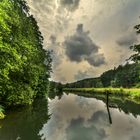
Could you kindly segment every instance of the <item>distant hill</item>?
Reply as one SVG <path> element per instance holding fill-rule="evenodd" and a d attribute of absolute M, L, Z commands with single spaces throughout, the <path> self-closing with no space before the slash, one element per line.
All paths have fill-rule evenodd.
<path fill-rule="evenodd" d="M 93 87 L 97 88 L 102 87 L 128 87 L 126 88 L 135 87 L 140 87 L 140 64 L 135 63 L 131 64 L 128 64 L 124 65 L 125 66 L 120 65 L 116 68 L 109 70 L 103 73 L 100 77 L 84 79 L 84 80 L 77 81 L 73 83 L 68 83 L 63 86 L 66 88 L 88 88 Z"/>

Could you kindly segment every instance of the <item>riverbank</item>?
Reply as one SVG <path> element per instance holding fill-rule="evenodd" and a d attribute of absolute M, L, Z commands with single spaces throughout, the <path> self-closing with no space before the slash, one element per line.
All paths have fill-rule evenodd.
<path fill-rule="evenodd" d="M 90 93 L 92 94 L 96 93 L 100 94 L 98 93 L 104 94 L 108 93 L 112 95 L 121 96 L 126 96 L 132 99 L 140 100 L 140 89 L 138 88 L 129 88 L 131 89 L 123 88 L 64 88 L 63 91 L 68 92 L 84 92 L 86 95 L 86 93 Z"/>

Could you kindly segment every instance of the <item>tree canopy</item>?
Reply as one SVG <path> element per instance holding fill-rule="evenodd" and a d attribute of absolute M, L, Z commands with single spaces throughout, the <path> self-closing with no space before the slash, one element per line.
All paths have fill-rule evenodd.
<path fill-rule="evenodd" d="M 30 15 L 28 6 L 24 0 L 2 0 L 0 3 L 0 103 L 7 105 L 11 105 L 30 104 L 37 95 L 42 95 L 47 92 L 48 80 L 51 70 L 51 56 L 49 51 L 43 49 L 43 38 L 40 31 L 36 21 L 34 17 Z"/>

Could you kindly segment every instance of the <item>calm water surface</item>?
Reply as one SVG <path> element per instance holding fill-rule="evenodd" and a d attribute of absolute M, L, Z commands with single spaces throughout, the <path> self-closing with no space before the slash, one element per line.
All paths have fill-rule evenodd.
<path fill-rule="evenodd" d="M 119 98 L 111 98 L 108 107 L 106 104 L 106 97 L 102 97 L 90 98 L 80 96 L 72 94 L 65 94 L 61 97 L 56 97 L 47 100 L 41 99 L 35 102 L 33 106 L 15 111 L 11 111 L 4 120 L 0 121 L 0 140 L 140 140 L 140 105 L 133 102 L 129 101 Z"/>

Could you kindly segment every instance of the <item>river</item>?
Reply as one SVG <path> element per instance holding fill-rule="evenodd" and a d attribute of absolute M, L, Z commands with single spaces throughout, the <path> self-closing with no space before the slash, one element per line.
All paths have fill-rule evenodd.
<path fill-rule="evenodd" d="M 38 99 L 32 106 L 20 109 L 13 110 L 8 113 L 5 119 L 0 121 L 0 140 L 139 140 L 140 138 L 140 104 L 130 101 L 121 97 L 109 97 L 109 103 L 107 103 L 105 95 L 99 96 L 82 96 L 82 94 L 68 94 L 64 93 L 64 94 L 58 97 L 57 96 L 51 97 L 47 99 Z"/>

